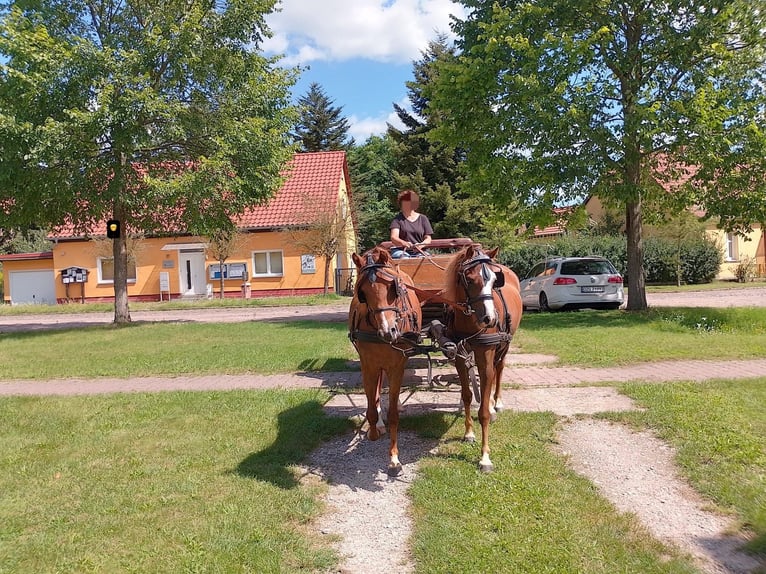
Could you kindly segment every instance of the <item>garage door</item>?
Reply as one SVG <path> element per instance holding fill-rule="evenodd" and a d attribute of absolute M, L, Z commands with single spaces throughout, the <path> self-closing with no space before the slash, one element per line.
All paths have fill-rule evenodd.
<path fill-rule="evenodd" d="M 43 270 L 39 271 L 18 271 L 9 273 L 11 304 L 55 304 L 56 300 L 54 276 L 54 271 L 50 270 Z"/>

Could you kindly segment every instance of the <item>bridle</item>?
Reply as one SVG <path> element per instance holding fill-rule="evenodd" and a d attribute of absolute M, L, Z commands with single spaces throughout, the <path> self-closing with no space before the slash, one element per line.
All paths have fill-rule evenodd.
<path fill-rule="evenodd" d="M 457 271 L 458 278 L 466 294 L 463 312 L 467 315 L 476 314 L 472 305 L 479 302 L 488 301 L 493 301 L 493 292 L 500 289 L 504 284 L 504 277 L 501 270 L 495 270 L 491 268 L 493 260 L 481 250 L 478 250 L 475 256 L 461 263 Z M 486 293 L 481 293 L 477 296 L 471 297 L 469 291 L 469 284 L 467 276 L 467 271 L 477 266 L 481 266 L 480 273 L 485 283 L 492 280 L 492 273 L 495 277 L 492 292 Z"/>
<path fill-rule="evenodd" d="M 399 329 L 403 336 L 414 336 L 415 340 L 419 335 L 419 327 L 416 313 L 410 304 L 407 288 L 405 283 L 391 265 L 375 262 L 371 254 L 367 254 L 366 264 L 359 271 L 359 278 L 356 288 L 357 299 L 367 307 L 367 315 L 369 324 L 375 328 L 378 324 L 378 318 L 381 313 L 388 312 L 395 313 L 397 327 L 405 327 Z M 382 278 L 390 281 L 394 291 L 394 305 L 374 307 L 369 303 L 361 289 L 363 282 L 375 283 Z M 361 340 L 379 342 L 386 342 L 377 335 L 363 331 L 356 330 L 349 334 L 352 340 Z M 409 325 L 405 324 L 409 321 Z"/>
<path fill-rule="evenodd" d="M 505 278 L 502 271 L 489 256 L 478 249 L 474 256 L 460 264 L 457 270 L 458 280 L 466 294 L 466 301 L 458 304 L 466 316 L 476 314 L 472 304 L 485 301 L 494 301 L 494 295 L 497 294 L 502 305 L 502 316 L 498 320 L 497 331 L 487 333 L 487 328 L 483 327 L 472 333 L 459 333 L 452 331 L 451 335 L 458 343 L 458 354 L 468 359 L 470 352 L 469 345 L 477 345 L 497 347 L 508 346 L 513 337 L 510 329 L 511 319 L 509 309 L 501 290 L 505 283 Z M 479 265 L 482 278 L 485 282 L 492 280 L 492 273 L 495 277 L 492 290 L 488 293 L 484 293 L 471 297 L 469 291 L 468 271 Z"/>

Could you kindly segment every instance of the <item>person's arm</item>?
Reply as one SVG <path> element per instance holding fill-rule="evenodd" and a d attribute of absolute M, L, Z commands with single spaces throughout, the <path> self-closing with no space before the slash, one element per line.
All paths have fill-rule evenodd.
<path fill-rule="evenodd" d="M 432 239 L 431 235 L 425 235 L 425 236 L 422 242 L 421 242 L 416 245 L 425 246 L 426 246 L 430 244 Z"/>
<path fill-rule="evenodd" d="M 397 227 L 392 227 L 391 229 L 390 240 L 395 246 L 400 247 L 407 249 L 412 247 L 412 243 L 404 240 L 400 238 L 400 229 Z"/>
<path fill-rule="evenodd" d="M 416 245 L 421 246 L 426 246 L 430 244 L 432 239 L 433 230 L 429 220 L 424 214 L 419 214 L 423 219 L 423 240 Z"/>

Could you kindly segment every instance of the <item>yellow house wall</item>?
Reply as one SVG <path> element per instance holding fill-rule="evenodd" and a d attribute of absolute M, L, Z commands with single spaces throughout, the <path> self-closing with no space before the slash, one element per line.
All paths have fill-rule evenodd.
<path fill-rule="evenodd" d="M 337 256 L 340 267 L 347 268 L 353 267 L 352 254 L 357 250 L 356 236 L 356 232 L 351 212 L 348 190 L 346 185 L 345 178 L 341 177 L 337 204 L 340 212 L 338 216 L 340 220 L 345 218 L 344 233 L 343 240 Z"/>
<path fill-rule="evenodd" d="M 723 230 L 715 228 L 706 230 L 707 235 L 716 242 L 719 246 L 724 256 L 724 261 L 716 278 L 722 280 L 731 280 L 736 279 L 736 273 L 737 267 L 745 261 L 752 260 L 756 265 L 754 272 L 763 274 L 766 269 L 766 254 L 764 254 L 764 237 L 762 229 L 757 225 L 753 231 L 742 236 L 736 236 L 737 246 L 737 257 L 732 260 L 726 260 L 726 237 L 727 233 Z"/>
<path fill-rule="evenodd" d="M 3 290 L 3 300 L 6 304 L 11 302 L 10 281 L 10 273 L 20 271 L 41 271 L 53 269 L 53 259 L 39 259 L 37 260 L 7 260 L 2 262 L 3 280 L 4 289 Z"/>
<path fill-rule="evenodd" d="M 285 293 L 316 291 L 324 287 L 324 264 L 322 258 L 315 258 L 315 273 L 302 273 L 301 256 L 305 254 L 287 232 L 269 231 L 270 232 L 243 233 L 239 249 L 225 263 L 246 263 L 252 292 L 255 297 L 258 291 Z M 180 291 L 179 254 L 177 249 L 161 249 L 166 246 L 176 244 L 205 243 L 204 237 L 188 237 L 174 238 L 151 238 L 139 240 L 135 250 L 136 280 L 128 284 L 128 297 L 147 299 L 159 299 L 160 272 L 167 271 L 171 295 L 177 297 Z M 73 266 L 89 269 L 89 276 L 85 288 L 85 298 L 90 299 L 106 299 L 114 297 L 113 284 L 109 282 L 99 283 L 97 259 L 99 255 L 96 243 L 89 241 L 67 241 L 56 244 L 53 249 L 53 266 L 56 271 L 56 294 L 59 301 L 65 298 L 65 287 L 60 281 L 60 269 Z M 281 251 L 283 255 L 283 275 L 276 277 L 253 277 L 253 251 Z M 211 283 L 215 294 L 219 293 L 219 279 L 209 279 L 208 266 L 218 262 L 206 252 L 205 270 L 207 283 Z M 242 279 L 226 279 L 225 293 L 241 293 Z M 330 288 L 334 286 L 335 261 L 331 261 Z M 75 294 L 78 298 L 80 291 L 77 285 Z M 37 260 L 37 266 L 31 268 L 42 268 Z"/>

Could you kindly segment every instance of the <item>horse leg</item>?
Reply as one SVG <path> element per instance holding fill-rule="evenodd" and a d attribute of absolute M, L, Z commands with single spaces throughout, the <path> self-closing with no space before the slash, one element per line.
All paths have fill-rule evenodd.
<path fill-rule="evenodd" d="M 400 365 L 395 365 L 391 370 L 393 374 L 389 371 L 389 392 L 388 423 L 390 435 L 389 462 L 387 471 L 390 476 L 397 476 L 402 470 L 402 466 L 399 459 L 398 442 L 399 410 L 399 397 L 402 381 L 404 369 L 404 364 Z"/>
<path fill-rule="evenodd" d="M 363 364 L 362 371 L 363 384 L 367 401 L 367 407 L 366 416 L 369 426 L 367 435 L 370 441 L 374 441 L 379 439 L 381 435 L 385 433 L 385 424 L 382 419 L 380 405 L 380 393 L 383 373 L 381 369 L 365 369 Z"/>
<path fill-rule="evenodd" d="M 480 405 L 478 413 L 478 417 L 482 432 L 481 443 L 481 458 L 479 464 L 480 471 L 484 473 L 492 472 L 494 468 L 489 456 L 490 452 L 489 441 L 489 426 L 492 419 L 491 408 L 491 394 L 494 381 L 494 366 L 490 356 L 488 361 L 486 355 L 476 362 L 478 366 L 482 392 Z"/>
<path fill-rule="evenodd" d="M 507 347 L 506 350 L 498 353 L 495 359 L 495 383 L 494 406 L 496 413 L 506 409 L 502 400 L 502 377 L 505 365 L 505 357 L 507 353 Z"/>
<path fill-rule="evenodd" d="M 463 405 L 465 424 L 465 428 L 464 441 L 469 442 L 475 442 L 475 435 L 473 425 L 473 420 L 471 414 L 471 405 L 473 397 L 469 381 L 469 375 L 468 370 L 463 360 L 457 359 L 455 364 L 459 377 L 461 385 L 461 397 Z"/>

